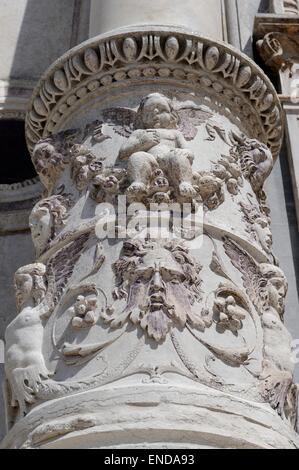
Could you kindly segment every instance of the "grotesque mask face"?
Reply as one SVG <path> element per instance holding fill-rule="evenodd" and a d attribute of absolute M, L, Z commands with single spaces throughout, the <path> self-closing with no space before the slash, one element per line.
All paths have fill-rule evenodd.
<path fill-rule="evenodd" d="M 146 98 L 143 106 L 139 113 L 141 113 L 141 118 L 144 128 L 149 129 L 154 129 L 161 128 L 168 129 L 176 127 L 176 120 L 174 115 L 171 109 L 170 103 L 168 99 L 162 95 L 158 94 L 153 94 Z"/>
<path fill-rule="evenodd" d="M 170 295 L 171 289 L 183 282 L 185 278 L 182 267 L 173 258 L 170 252 L 162 248 L 159 248 L 145 255 L 140 266 L 136 270 L 133 274 L 133 283 L 135 287 L 136 300 L 145 300 L 146 305 L 152 311 L 165 307 L 171 308 L 172 306 L 168 304 L 167 299 Z"/>
<path fill-rule="evenodd" d="M 32 215 L 31 213 L 29 224 L 31 229 L 33 241 L 35 245 L 38 255 L 42 253 L 46 247 L 51 237 L 51 215 L 47 207 L 40 207 L 33 210 Z"/>
<path fill-rule="evenodd" d="M 133 244 L 129 252 L 129 243 L 126 249 L 127 256 L 120 259 L 115 265 L 115 270 L 120 278 L 119 289 L 120 294 L 126 293 L 127 305 L 122 312 L 117 311 L 117 303 L 113 305 L 114 311 L 113 316 L 106 319 L 113 327 L 123 325 L 129 318 L 134 324 L 138 324 L 147 332 L 148 336 L 158 341 L 164 340 L 172 326 L 184 327 L 188 322 L 194 324 L 198 319 L 198 324 L 203 325 L 202 320 L 193 313 L 193 305 L 200 296 L 198 274 L 201 267 L 192 261 L 187 252 L 172 245 L 163 246 L 157 242 L 146 242 L 137 249 Z M 197 311 L 200 310 L 197 303 Z"/>
<path fill-rule="evenodd" d="M 15 278 L 16 300 L 18 308 L 20 309 L 25 302 L 32 296 L 33 284 L 33 280 L 30 274 L 16 274 Z"/>

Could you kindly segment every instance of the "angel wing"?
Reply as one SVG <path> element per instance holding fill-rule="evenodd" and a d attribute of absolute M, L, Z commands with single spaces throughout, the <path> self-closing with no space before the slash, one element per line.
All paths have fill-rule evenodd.
<path fill-rule="evenodd" d="M 232 143 L 230 139 L 230 136 L 224 128 L 218 124 L 211 122 L 206 124 L 206 130 L 209 137 L 205 140 L 211 141 L 215 141 L 217 135 L 227 144 L 231 147 Z"/>
<path fill-rule="evenodd" d="M 212 113 L 204 106 L 198 106 L 191 102 L 186 102 L 179 104 L 175 104 L 174 108 L 177 113 L 179 117 L 179 129 L 182 133 L 184 137 L 187 141 L 193 140 L 196 136 L 198 131 L 198 127 L 208 121 L 212 117 Z"/>
<path fill-rule="evenodd" d="M 253 303 L 259 312 L 261 312 L 263 308 L 262 301 L 260 295 L 263 284 L 263 277 L 260 272 L 258 265 L 249 253 L 240 248 L 236 243 L 227 237 L 224 237 L 224 248 L 226 253 L 229 257 L 234 267 L 238 269 L 242 275 L 243 284 L 250 299 Z"/>
<path fill-rule="evenodd" d="M 49 260 L 47 267 L 47 275 L 48 287 L 46 295 L 40 307 L 42 316 L 49 317 L 57 304 L 61 298 L 65 288 L 67 285 L 73 273 L 74 268 L 90 235 L 89 233 L 84 233 L 61 249 Z"/>
<path fill-rule="evenodd" d="M 127 108 L 110 108 L 104 110 L 102 114 L 104 122 L 105 122 L 113 126 L 114 131 L 118 134 L 124 137 L 129 137 L 132 133 L 134 131 L 136 118 L 137 114 L 134 110 Z"/>

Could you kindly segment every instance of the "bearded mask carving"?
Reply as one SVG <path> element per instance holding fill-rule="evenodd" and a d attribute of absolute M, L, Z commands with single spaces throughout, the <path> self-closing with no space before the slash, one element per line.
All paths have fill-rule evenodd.
<path fill-rule="evenodd" d="M 200 286 L 201 282 L 199 275 L 201 267 L 190 255 L 185 247 L 176 241 L 145 241 L 135 240 L 124 243 L 122 256 L 114 265 L 114 271 L 116 276 L 117 288 L 115 293 L 116 301 L 113 306 L 108 312 L 104 314 L 104 319 L 110 324 L 111 328 L 119 328 L 129 321 L 141 327 L 149 336 L 158 342 L 163 341 L 172 327 L 176 326 L 182 328 L 187 324 L 204 331 L 205 324 L 199 313 L 200 309 L 199 302 L 201 298 Z M 117 304 L 121 299 L 126 299 L 126 305 L 122 312 L 118 311 Z"/>

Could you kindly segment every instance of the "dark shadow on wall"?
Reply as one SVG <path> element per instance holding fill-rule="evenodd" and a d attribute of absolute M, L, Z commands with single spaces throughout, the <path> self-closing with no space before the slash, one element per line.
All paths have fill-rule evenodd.
<path fill-rule="evenodd" d="M 284 193 L 286 206 L 286 210 L 288 221 L 291 241 L 291 245 L 294 262 L 296 277 L 297 290 L 299 294 L 299 238 L 298 223 L 296 213 L 296 209 L 293 190 L 291 180 L 292 182 L 288 160 L 287 153 L 286 140 L 284 140 L 283 146 L 280 155 L 280 160 L 283 182 Z"/>
<path fill-rule="evenodd" d="M 269 12 L 270 6 L 270 0 L 261 0 L 260 3 L 258 10 L 258 13 L 265 13 Z"/>
<path fill-rule="evenodd" d="M 225 0 L 225 6 L 227 18 L 228 35 L 229 41 L 232 44 L 250 57 L 253 57 L 252 38 L 253 28 L 255 16 L 259 13 L 266 13 L 269 9 L 269 0 Z"/>

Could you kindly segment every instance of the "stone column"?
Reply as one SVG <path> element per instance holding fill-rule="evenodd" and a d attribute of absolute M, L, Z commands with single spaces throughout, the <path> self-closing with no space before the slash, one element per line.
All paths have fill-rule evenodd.
<path fill-rule="evenodd" d="M 160 24 L 167 25 L 178 25 L 189 28 L 194 31 L 198 31 L 213 38 L 221 40 L 226 39 L 226 33 L 223 0 L 186 0 L 183 2 L 180 0 L 152 0 L 149 2 L 142 0 L 91 0 L 90 17 L 90 38 L 104 32 L 131 25 L 152 25 Z"/>
<path fill-rule="evenodd" d="M 288 149 L 289 165 L 292 179 L 293 191 L 296 206 L 297 220 L 299 223 L 299 172 L 298 149 L 299 113 L 299 10 L 296 17 L 293 16 L 288 18 L 283 16 L 269 15 L 261 15 L 257 16 L 255 26 L 255 36 L 257 40 L 257 48 L 267 70 L 277 77 L 281 91 L 280 97 L 286 118 L 286 127 L 288 143 Z"/>
<path fill-rule="evenodd" d="M 36 263 L 19 269 L 15 276 L 18 314 L 6 331 L 6 391 L 8 431 L 3 448 L 205 448 L 299 448 L 296 426 L 297 387 L 293 382 L 290 337 L 283 323 L 284 300 L 288 284 L 272 251 L 269 211 L 263 186 L 280 149 L 282 133 L 281 107 L 273 86 L 256 64 L 228 45 L 179 28 L 153 25 L 132 27 L 99 36 L 68 52 L 47 71 L 34 92 L 26 123 L 27 141 L 37 171 L 45 187 L 44 197 L 33 210 L 30 221 L 37 254 Z M 158 232 L 158 217 L 164 229 Z"/>

